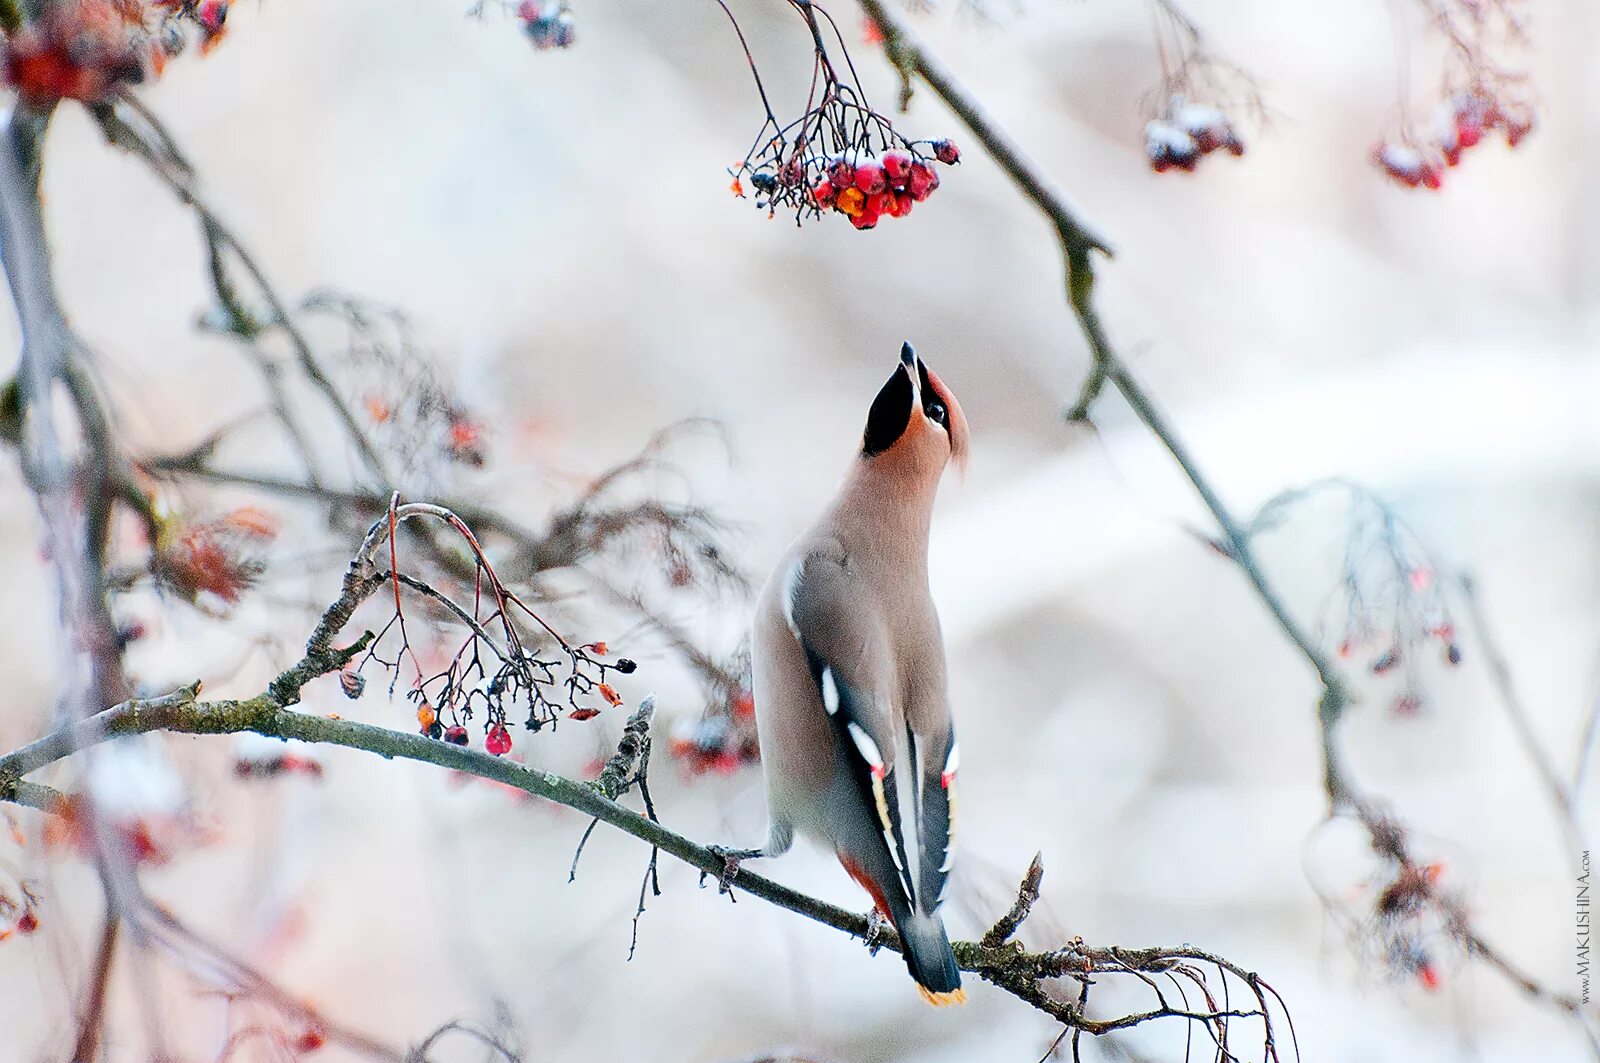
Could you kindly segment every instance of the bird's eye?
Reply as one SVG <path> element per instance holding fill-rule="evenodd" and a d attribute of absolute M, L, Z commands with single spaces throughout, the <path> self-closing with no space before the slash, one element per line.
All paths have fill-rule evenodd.
<path fill-rule="evenodd" d="M 928 417 L 936 423 L 940 425 L 946 425 L 947 421 L 947 411 L 945 406 L 941 402 L 933 401 L 925 405 L 925 412 Z"/>

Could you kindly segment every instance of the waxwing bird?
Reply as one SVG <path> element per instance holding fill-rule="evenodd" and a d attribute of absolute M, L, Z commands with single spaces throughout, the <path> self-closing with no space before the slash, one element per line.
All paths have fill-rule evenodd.
<path fill-rule="evenodd" d="M 835 497 L 815 525 L 789 548 L 760 595 L 753 633 L 753 691 L 770 814 L 770 833 L 764 849 L 729 853 L 732 860 L 784 853 L 798 831 L 829 847 L 900 934 L 909 971 L 930 1004 L 941 1005 L 964 1002 L 959 970 L 939 912 L 952 862 L 957 760 L 940 625 L 928 586 L 927 551 L 934 498 L 945 466 L 967 457 L 967 423 L 953 395 L 905 343 L 898 366 L 872 402 L 860 449 Z"/>

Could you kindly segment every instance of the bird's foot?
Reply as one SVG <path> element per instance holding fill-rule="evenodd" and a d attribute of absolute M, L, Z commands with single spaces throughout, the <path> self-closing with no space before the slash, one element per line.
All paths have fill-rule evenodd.
<path fill-rule="evenodd" d="M 873 907 L 867 916 L 868 924 L 864 942 L 871 955 L 875 955 L 885 943 L 883 931 L 890 924 L 878 907 Z"/>
<path fill-rule="evenodd" d="M 764 856 L 763 849 L 736 849 L 715 845 L 707 847 L 709 851 L 723 860 L 724 866 L 718 880 L 719 892 L 725 894 L 730 893 L 734 881 L 744 860 Z M 702 887 L 707 873 L 703 871 L 700 877 Z"/>

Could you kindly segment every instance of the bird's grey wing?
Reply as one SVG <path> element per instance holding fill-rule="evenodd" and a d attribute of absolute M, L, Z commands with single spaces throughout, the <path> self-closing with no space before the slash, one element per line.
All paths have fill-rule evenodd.
<path fill-rule="evenodd" d="M 919 734 L 908 725 L 907 738 L 911 764 L 916 776 L 918 846 L 918 909 L 931 914 L 942 903 L 954 857 L 958 751 L 953 728 L 948 726 L 939 734 Z"/>
<path fill-rule="evenodd" d="M 847 853 L 886 892 L 897 886 L 900 895 L 888 897 L 891 917 L 916 907 L 915 875 L 908 860 L 901 818 L 896 763 L 897 741 L 887 697 L 892 686 L 889 649 L 882 621 L 839 553 L 821 550 L 803 556 L 789 573 L 785 587 L 785 618 L 804 652 L 823 709 L 833 727 L 841 757 L 854 784 L 849 808 L 837 810 L 858 852 Z"/>

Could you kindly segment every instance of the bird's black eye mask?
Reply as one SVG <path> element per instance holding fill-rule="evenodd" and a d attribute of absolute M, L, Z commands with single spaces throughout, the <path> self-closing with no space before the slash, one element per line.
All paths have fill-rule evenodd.
<path fill-rule="evenodd" d="M 871 407 L 863 438 L 862 455 L 870 457 L 887 450 L 904 434 L 910 422 L 914 393 L 910 377 L 903 368 L 897 367 L 891 377 L 880 390 Z"/>

